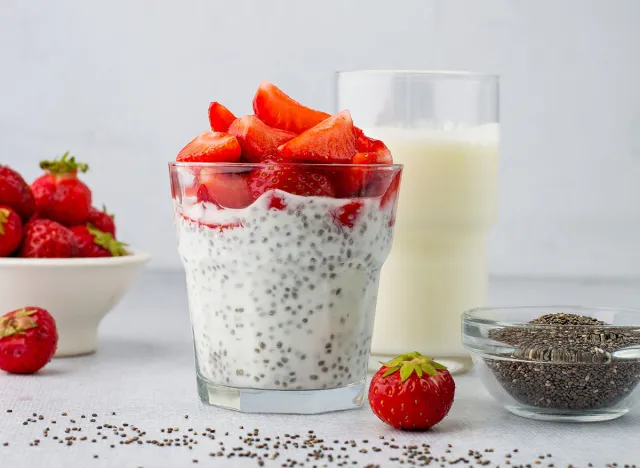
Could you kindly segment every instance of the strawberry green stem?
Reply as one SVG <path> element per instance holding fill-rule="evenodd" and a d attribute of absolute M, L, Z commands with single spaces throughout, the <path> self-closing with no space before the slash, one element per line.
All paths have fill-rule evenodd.
<path fill-rule="evenodd" d="M 36 321 L 30 316 L 37 312 L 33 310 L 22 309 L 9 317 L 0 317 L 0 339 L 11 336 L 15 334 L 24 334 L 25 330 L 37 327 L 38 325 Z"/>
<path fill-rule="evenodd" d="M 95 244 L 106 249 L 115 257 L 128 255 L 126 248 L 127 244 L 118 241 L 109 233 L 101 231 L 89 223 L 87 229 L 94 239 Z"/>
<path fill-rule="evenodd" d="M 400 355 L 388 362 L 381 362 L 387 369 L 383 374 L 383 378 L 393 374 L 399 371 L 401 379 L 404 383 L 414 372 L 421 378 L 424 372 L 433 376 L 437 375 L 437 370 L 446 370 L 447 368 L 428 357 L 424 356 L 417 352 L 413 352 Z"/>
<path fill-rule="evenodd" d="M 40 162 L 40 168 L 49 172 L 49 173 L 58 175 L 81 172 L 85 174 L 89 168 L 88 164 L 77 162 L 74 156 L 70 156 L 70 152 L 66 152 L 61 158 L 52 161 L 46 160 Z"/>

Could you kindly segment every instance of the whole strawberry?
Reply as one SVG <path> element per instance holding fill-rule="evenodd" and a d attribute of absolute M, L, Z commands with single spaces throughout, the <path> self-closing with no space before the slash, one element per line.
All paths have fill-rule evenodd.
<path fill-rule="evenodd" d="M 10 312 L 0 317 L 0 369 L 10 373 L 25 374 L 35 373 L 46 365 L 51 359 L 56 351 L 58 340 L 58 335 L 54 319 L 46 310 L 36 307 L 28 307 Z"/>
<path fill-rule="evenodd" d="M 36 209 L 39 216 L 53 220 L 67 226 L 81 225 L 87 222 L 91 205 L 92 197 L 90 189 L 78 179 L 78 171 L 85 173 L 88 169 L 88 165 L 76 162 L 74 157 L 70 157 L 68 151 L 58 160 L 41 162 L 40 167 L 47 173 L 35 180 L 31 186 L 36 203 Z"/>
<path fill-rule="evenodd" d="M 20 174 L 8 167 L 0 165 L 0 205 L 4 205 L 9 207 L 16 211 L 25 223 L 33 214 L 35 210 L 35 201 L 31 190 L 29 186 L 25 181 Z"/>
<path fill-rule="evenodd" d="M 40 258 L 68 258 L 77 256 L 78 252 L 78 247 L 76 239 L 73 233 L 67 228 L 56 222 L 46 219 L 34 219 L 26 224 L 24 228 L 24 239 L 19 251 L 19 257 Z"/>
<path fill-rule="evenodd" d="M 21 220 L 17 213 L 9 207 L 0 205 L 0 257 L 7 257 L 17 250 L 22 240 L 23 229 Z"/>
<path fill-rule="evenodd" d="M 384 422 L 398 429 L 417 430 L 427 429 L 440 422 L 448 413 L 453 403 L 455 390 L 455 382 L 446 367 L 416 352 L 401 355 L 388 362 L 373 376 L 368 393 L 370 405 L 374 413 Z"/>
<path fill-rule="evenodd" d="M 110 233 L 115 239 L 116 235 L 115 216 L 108 213 L 106 206 L 103 205 L 103 209 L 99 211 L 96 207 L 91 207 L 89 213 L 87 223 L 92 225 L 101 231 Z"/>
<path fill-rule="evenodd" d="M 108 257 L 125 256 L 129 254 L 125 248 L 126 244 L 116 241 L 110 233 L 104 232 L 89 224 L 82 226 L 78 226 L 71 228 L 71 230 L 76 239 L 79 248 L 78 257 Z"/>

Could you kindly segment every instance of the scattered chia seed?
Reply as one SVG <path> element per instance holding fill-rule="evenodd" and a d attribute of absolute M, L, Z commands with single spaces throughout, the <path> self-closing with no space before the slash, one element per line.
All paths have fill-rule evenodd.
<path fill-rule="evenodd" d="M 591 317 L 560 313 L 542 316 L 528 323 L 535 325 L 553 325 L 545 327 L 508 327 L 488 332 L 491 339 L 510 345 L 516 349 L 511 355 L 520 361 L 485 359 L 485 363 L 495 376 L 504 390 L 521 403 L 535 407 L 572 410 L 590 410 L 611 407 L 629 395 L 640 381 L 640 361 L 623 362 L 614 360 L 611 353 L 622 348 L 640 345 L 640 330 L 622 327 L 618 328 L 604 327 L 606 324 Z"/>

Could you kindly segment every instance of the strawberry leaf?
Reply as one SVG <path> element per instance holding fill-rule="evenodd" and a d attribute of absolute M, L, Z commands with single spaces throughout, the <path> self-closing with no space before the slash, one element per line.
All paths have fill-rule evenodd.
<path fill-rule="evenodd" d="M 415 365 L 413 364 L 406 364 L 401 367 L 400 372 L 401 381 L 403 381 L 403 382 L 408 379 L 415 369 Z"/>
<path fill-rule="evenodd" d="M 383 377 L 386 377 L 396 372 L 400 369 L 400 366 L 395 366 L 388 368 L 383 375 Z"/>
<path fill-rule="evenodd" d="M 435 369 L 440 370 L 446 370 L 447 368 L 447 367 L 441 364 L 434 361 L 431 361 L 431 364 Z"/>
<path fill-rule="evenodd" d="M 78 171 L 85 173 L 90 167 L 85 163 L 81 163 L 76 161 L 74 156 L 70 156 L 70 152 L 66 152 L 60 159 L 51 161 L 45 160 L 40 162 L 40 168 L 47 171 L 52 174 L 61 174 L 74 173 Z"/>
<path fill-rule="evenodd" d="M 434 376 L 437 375 L 437 372 L 431 364 L 427 363 L 423 363 L 421 366 L 423 371 L 430 375 Z"/>

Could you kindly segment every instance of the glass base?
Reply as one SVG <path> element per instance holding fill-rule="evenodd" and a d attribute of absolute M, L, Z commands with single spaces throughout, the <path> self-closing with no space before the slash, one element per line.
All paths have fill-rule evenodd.
<path fill-rule="evenodd" d="M 365 393 L 365 380 L 340 388 L 311 390 L 267 390 L 231 387 L 214 384 L 198 375 L 197 380 L 198 393 L 203 403 L 246 413 L 303 414 L 315 414 L 359 408 L 363 404 Z"/>
<path fill-rule="evenodd" d="M 518 416 L 530 419 L 547 421 L 566 422 L 595 422 L 611 420 L 622 416 L 629 411 L 625 409 L 611 410 L 601 409 L 603 410 L 591 410 L 579 411 L 546 409 L 523 406 L 504 406 L 509 411 Z"/>
<path fill-rule="evenodd" d="M 468 372 L 472 367 L 472 361 L 470 356 L 433 356 L 429 355 L 429 357 L 448 368 L 449 372 L 453 375 L 458 375 Z M 381 369 L 380 361 L 386 362 L 397 356 L 395 355 L 372 354 L 369 360 L 369 372 L 374 373 Z"/>

